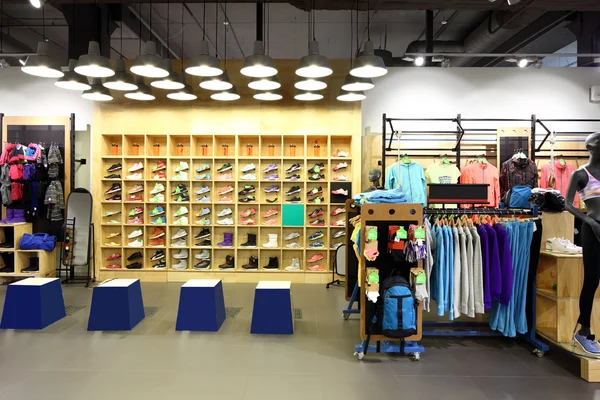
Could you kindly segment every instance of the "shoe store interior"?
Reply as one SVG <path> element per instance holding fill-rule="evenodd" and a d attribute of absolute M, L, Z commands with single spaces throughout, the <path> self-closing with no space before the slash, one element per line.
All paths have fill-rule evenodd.
<path fill-rule="evenodd" d="M 260 400 L 278 399 L 469 400 L 600 399 L 600 241 L 600 3 L 596 0 L 420 0 L 254 0 L 126 1 L 0 0 L 0 399 L 171 399 Z"/>

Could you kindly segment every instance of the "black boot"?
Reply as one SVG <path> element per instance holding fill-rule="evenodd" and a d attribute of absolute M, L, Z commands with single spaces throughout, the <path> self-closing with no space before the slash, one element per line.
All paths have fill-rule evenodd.
<path fill-rule="evenodd" d="M 267 265 L 262 268 L 265 269 L 274 270 L 279 269 L 279 265 L 278 258 L 276 257 L 271 257 L 270 256 L 268 265 Z"/>
<path fill-rule="evenodd" d="M 0 253 L 0 257 L 2 258 L 4 265 L 4 267 L 0 268 L 0 273 L 14 273 L 14 253 Z"/>
<path fill-rule="evenodd" d="M 234 269 L 235 267 L 234 261 L 234 257 L 229 255 L 226 257 L 225 263 L 218 266 L 218 268 L 222 270 L 229 269 Z"/>
<path fill-rule="evenodd" d="M 250 255 L 248 264 L 243 265 L 242 268 L 246 270 L 258 269 L 258 258 L 255 256 L 251 256 Z"/>
<path fill-rule="evenodd" d="M 29 267 L 23 269 L 21 272 L 28 273 L 35 273 L 39 272 L 39 258 L 37 257 L 32 257 L 29 259 L 30 263 Z"/>
<path fill-rule="evenodd" d="M 255 248 L 256 248 L 257 244 L 256 243 L 256 234 L 248 234 L 247 237 L 247 242 L 241 244 L 240 247 Z"/>

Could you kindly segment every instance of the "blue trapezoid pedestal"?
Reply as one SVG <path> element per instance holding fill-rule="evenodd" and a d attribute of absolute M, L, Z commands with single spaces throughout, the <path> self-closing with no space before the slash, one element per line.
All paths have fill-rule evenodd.
<path fill-rule="evenodd" d="M 291 290 L 291 281 L 260 281 L 255 290 L 254 304 L 252 317 L 251 330 L 251 334 L 294 334 L 294 319 L 292 307 Z"/>
<path fill-rule="evenodd" d="M 145 318 L 145 315 L 140 282 L 139 279 L 114 279 L 98 286 L 93 289 L 92 301 L 88 323 L 88 331 L 111 330 L 131 330 L 141 321 Z"/>
<path fill-rule="evenodd" d="M 223 291 L 222 280 L 195 279 L 187 281 L 181 288 L 176 327 L 176 331 L 218 331 L 226 318 L 226 314 Z"/>

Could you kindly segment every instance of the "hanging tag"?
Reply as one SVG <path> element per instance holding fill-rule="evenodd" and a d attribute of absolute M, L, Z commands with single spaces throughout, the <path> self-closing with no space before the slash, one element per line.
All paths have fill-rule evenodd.
<path fill-rule="evenodd" d="M 424 272 L 420 272 L 416 277 L 416 284 L 426 284 L 426 276 Z"/>
<path fill-rule="evenodd" d="M 369 241 L 373 241 L 377 240 L 378 237 L 377 230 L 376 230 L 372 228 L 368 231 L 367 238 Z"/>
<path fill-rule="evenodd" d="M 367 279 L 368 281 L 368 283 L 378 283 L 379 281 L 379 277 L 378 273 L 374 270 L 370 272 Z"/>
<path fill-rule="evenodd" d="M 408 238 L 408 234 L 406 230 L 401 226 L 396 233 L 396 238 L 399 239 L 406 239 Z"/>
<path fill-rule="evenodd" d="M 414 234 L 415 239 L 424 239 L 426 238 L 425 233 L 425 231 L 420 227 L 419 227 L 415 229 Z"/>
<path fill-rule="evenodd" d="M 560 159 L 559 161 L 561 165 L 561 166 L 565 166 L 566 163 L 564 159 Z"/>

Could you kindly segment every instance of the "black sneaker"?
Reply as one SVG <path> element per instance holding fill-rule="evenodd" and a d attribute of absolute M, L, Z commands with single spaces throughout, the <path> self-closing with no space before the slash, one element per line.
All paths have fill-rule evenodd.
<path fill-rule="evenodd" d="M 142 253 L 140 251 L 136 251 L 128 257 L 127 258 L 128 261 L 132 261 L 143 257 Z"/>
<path fill-rule="evenodd" d="M 323 169 L 325 168 L 324 163 L 316 163 L 313 167 L 308 170 L 308 172 L 312 174 L 315 173 L 319 172 Z M 315 168 L 318 167 L 318 170 Z"/>
<path fill-rule="evenodd" d="M 107 201 L 121 201 L 122 199 L 122 198 L 120 194 L 116 194 L 111 197 L 107 198 Z"/>
<path fill-rule="evenodd" d="M 210 247 L 211 245 L 211 240 L 207 239 L 204 240 L 196 244 L 196 246 L 201 247 Z"/>
<path fill-rule="evenodd" d="M 106 195 L 111 194 L 118 192 L 119 192 L 123 189 L 121 189 L 121 185 L 117 183 L 113 183 L 111 187 L 107 190 L 105 192 Z"/>
<path fill-rule="evenodd" d="M 267 203 L 274 203 L 278 201 L 278 199 L 276 198 L 271 200 L 270 199 L 266 199 Z"/>
<path fill-rule="evenodd" d="M 301 170 L 300 164 L 295 163 L 297 164 L 294 164 L 287 169 L 286 170 L 285 172 L 289 174 L 293 173 L 294 172 L 300 171 L 300 168 Z"/>
<path fill-rule="evenodd" d="M 297 203 L 301 201 L 301 199 L 299 197 L 295 196 L 290 199 L 286 200 L 286 202 L 291 203 Z"/>
<path fill-rule="evenodd" d="M 232 165 L 229 163 L 225 163 L 216 171 L 219 172 L 223 172 L 228 171 L 232 169 Z"/>
<path fill-rule="evenodd" d="M 324 197 L 314 197 L 316 198 L 312 198 L 307 201 L 310 203 L 317 203 L 317 204 L 325 202 L 324 201 Z M 318 201 L 316 200 L 319 199 Z"/>
<path fill-rule="evenodd" d="M 163 250 L 158 250 L 152 255 L 150 259 L 151 261 L 155 261 L 161 259 L 163 259 L 165 256 L 165 254 Z"/>
<path fill-rule="evenodd" d="M 195 239 L 201 239 L 205 238 L 210 237 L 211 233 L 209 229 L 205 228 L 197 234 L 194 238 Z"/>
<path fill-rule="evenodd" d="M 238 200 L 243 203 L 255 202 L 256 200 L 255 196 L 251 195 L 250 195 Z"/>
<path fill-rule="evenodd" d="M 325 179 L 325 175 L 316 173 L 312 175 L 307 179 L 315 181 L 323 180 Z"/>
<path fill-rule="evenodd" d="M 126 265 L 126 268 L 129 269 L 140 269 L 142 268 L 142 264 L 139 262 L 134 262 L 134 263 Z"/>
<path fill-rule="evenodd" d="M 104 179 L 121 179 L 121 175 L 119 174 L 112 174 L 105 176 Z"/>
<path fill-rule="evenodd" d="M 152 268 L 155 269 L 162 269 L 166 268 L 166 261 L 162 260 L 157 263 L 152 265 Z"/>
<path fill-rule="evenodd" d="M 242 190 L 237 194 L 244 196 L 255 192 L 255 186 L 253 185 L 245 185 L 243 190 Z"/>
<path fill-rule="evenodd" d="M 119 163 L 118 163 L 111 165 L 107 170 L 107 172 L 112 172 L 123 169 L 122 168 L 122 165 Z"/>
<path fill-rule="evenodd" d="M 310 190 L 307 194 L 313 196 L 313 195 L 317 195 L 323 193 L 323 190 L 321 186 L 317 187 L 319 188 L 316 187 Z"/>
<path fill-rule="evenodd" d="M 173 202 L 190 202 L 190 198 L 188 194 L 187 193 L 183 193 Z"/>
<path fill-rule="evenodd" d="M 210 269 L 210 261 L 208 260 L 203 260 L 194 265 L 193 268 L 197 270 L 205 270 Z"/>
<path fill-rule="evenodd" d="M 300 186 L 292 186 L 285 194 L 289 196 L 295 194 L 300 193 L 301 189 L 300 190 Z"/>
<path fill-rule="evenodd" d="M 171 195 L 177 195 L 189 192 L 185 184 L 178 184 L 176 188 L 171 192 Z"/>
<path fill-rule="evenodd" d="M 324 212 L 322 208 L 317 208 L 319 209 L 316 209 L 312 212 L 309 214 L 309 218 L 315 218 L 319 216 L 324 215 Z"/>

